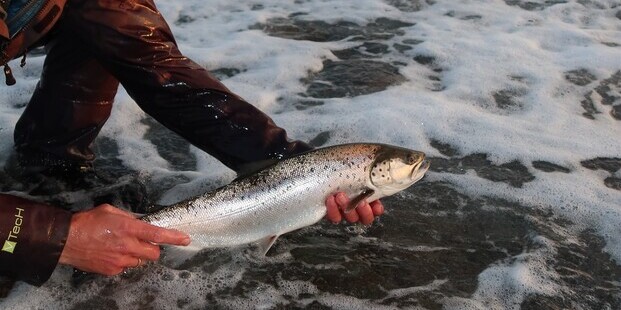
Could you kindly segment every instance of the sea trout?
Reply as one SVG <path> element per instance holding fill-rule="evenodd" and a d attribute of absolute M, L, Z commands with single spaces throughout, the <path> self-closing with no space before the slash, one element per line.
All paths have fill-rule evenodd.
<path fill-rule="evenodd" d="M 189 234 L 192 241 L 189 248 L 196 250 L 209 247 L 226 247 L 258 242 L 263 254 L 267 252 L 278 236 L 318 222 L 327 214 L 325 203 L 328 196 L 337 192 L 344 192 L 352 199 L 346 212 L 353 210 L 362 200 L 373 201 L 405 189 L 421 179 L 429 167 L 423 152 L 382 144 L 347 144 L 321 148 L 279 161 L 256 172 L 239 178 L 227 185 L 197 197 L 191 198 L 146 216 L 142 220 L 157 226 L 176 229 Z"/>

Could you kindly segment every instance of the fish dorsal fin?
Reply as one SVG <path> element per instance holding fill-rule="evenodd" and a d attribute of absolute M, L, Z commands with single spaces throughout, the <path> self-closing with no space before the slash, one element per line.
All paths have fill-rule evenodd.
<path fill-rule="evenodd" d="M 238 169 L 236 170 L 237 174 L 236 180 L 244 178 L 273 165 L 280 161 L 276 159 L 268 159 L 266 160 L 256 161 L 240 165 Z"/>
<path fill-rule="evenodd" d="M 358 205 L 364 200 L 372 196 L 375 192 L 374 190 L 369 188 L 365 188 L 359 195 L 350 200 L 350 201 L 344 212 L 348 213 L 357 208 Z"/>
<path fill-rule="evenodd" d="M 257 243 L 260 253 L 264 256 L 266 255 L 269 250 L 273 245 L 279 236 L 277 235 L 273 235 L 260 240 Z"/>

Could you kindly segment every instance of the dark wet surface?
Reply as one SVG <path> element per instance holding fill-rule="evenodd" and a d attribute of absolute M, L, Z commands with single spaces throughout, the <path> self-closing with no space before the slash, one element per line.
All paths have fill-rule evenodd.
<path fill-rule="evenodd" d="M 413 23 L 385 18 L 379 18 L 365 25 L 359 25 L 355 23 L 344 21 L 331 24 L 324 21 L 310 21 L 297 18 L 295 17 L 304 15 L 304 13 L 297 14 L 293 13 L 289 18 L 277 18 L 269 19 L 266 24 L 258 24 L 251 27 L 251 29 L 259 29 L 272 36 L 297 40 L 306 40 L 318 42 L 324 42 L 339 41 L 345 39 L 356 41 L 365 40 L 385 40 L 405 33 L 400 28 L 412 26 L 415 24 Z"/>
<path fill-rule="evenodd" d="M 539 11 L 551 6 L 558 4 L 566 3 L 569 1 L 563 0 L 537 0 L 533 1 L 513 0 L 505 0 L 505 3 L 512 6 L 517 6 L 525 10 L 532 11 Z"/>
<path fill-rule="evenodd" d="M 74 304 L 72 309 L 119 309 L 128 302 L 136 309 L 150 309 L 164 303 L 182 309 L 194 309 L 197 304 L 217 308 L 230 308 L 229 301 L 253 297 L 256 293 L 269 287 L 282 294 L 269 309 L 285 308 L 300 309 L 332 309 L 319 297 L 327 295 L 351 296 L 374 304 L 401 308 L 418 307 L 441 309 L 446 297 L 470 298 L 477 288 L 480 274 L 492 265 L 512 265 L 524 255 L 543 255 L 546 269 L 559 274 L 558 279 L 547 279 L 569 290 L 560 290 L 556 296 L 530 294 L 520 306 L 524 309 L 551 309 L 568 308 L 613 309 L 621 307 L 621 289 L 617 281 L 621 275 L 621 269 L 604 250 L 605 242 L 589 229 L 575 236 L 567 230 L 573 224 L 544 209 L 533 209 L 514 202 L 483 196 L 468 196 L 450 183 L 424 181 L 401 194 L 383 199 L 388 211 L 375 225 L 365 229 L 352 229 L 323 222 L 314 227 L 285 235 L 280 238 L 265 260 L 246 254 L 240 260 L 239 253 L 247 250 L 212 250 L 201 253 L 172 272 L 160 267 L 128 273 L 115 280 L 97 278 L 75 287 L 74 293 L 96 284 L 99 294 Z M 503 165 L 492 165 L 484 154 L 463 155 L 449 144 L 433 140 L 432 145 L 450 159 L 433 158 L 432 170 L 460 174 L 471 168 L 481 177 L 518 186 L 533 179 L 524 165 L 516 161 Z M 176 300 L 160 300 L 157 284 L 145 284 L 146 277 L 153 278 L 153 273 L 159 274 L 159 281 L 178 283 L 204 278 L 203 300 L 196 300 L 195 295 L 179 292 Z M 621 169 L 621 158 L 596 158 L 581 162 L 585 168 L 603 170 L 613 173 Z M 282 285 L 283 281 L 299 281 L 312 284 L 319 293 L 290 290 Z M 568 168 L 543 161 L 533 161 L 533 167 L 546 172 L 567 172 Z M 232 282 L 210 276 L 224 270 L 233 274 L 244 269 L 241 279 Z M 141 293 L 127 295 L 119 283 L 141 285 Z M 330 138 L 330 132 L 323 132 L 314 139 L 314 145 L 320 145 Z M 541 237 L 552 242 L 554 251 L 537 241 Z M 395 294 L 390 292 L 406 288 L 404 293 Z M 292 258 L 271 260 L 288 254 Z M 124 296 L 123 303 L 118 302 L 120 296 Z"/>
<path fill-rule="evenodd" d="M 112 279 L 96 276 L 68 287 L 71 292 L 57 291 L 59 300 L 66 300 L 69 309 L 121 309 L 130 305 L 132 309 L 152 309 L 164 304 L 181 309 L 192 309 L 205 307 L 230 309 L 230 301 L 254 297 L 257 292 L 270 288 L 278 292 L 270 309 L 332 309 L 322 296 L 351 296 L 369 303 L 400 308 L 419 307 L 440 310 L 447 297 L 470 298 L 478 287 L 480 274 L 492 266 L 510 266 L 520 261 L 524 255 L 542 256 L 543 268 L 559 275 L 558 279 L 546 279 L 564 288 L 554 296 L 530 294 L 520 306 L 524 309 L 564 309 L 568 308 L 615 309 L 621 307 L 620 268 L 604 250 L 605 242 L 591 230 L 583 231 L 576 235 L 568 230 L 572 223 L 545 209 L 531 208 L 510 201 L 484 196 L 467 195 L 454 185 L 441 181 L 423 181 L 402 193 L 383 199 L 388 213 L 372 226 L 364 229 L 355 226 L 335 225 L 326 222 L 282 236 L 265 259 L 257 258 L 250 249 L 218 250 L 205 251 L 179 267 L 153 266 L 136 270 Z M 526 166 L 518 161 L 498 165 L 490 162 L 485 154 L 464 155 L 448 143 L 434 140 L 430 144 L 448 158 L 432 158 L 432 174 L 437 172 L 460 174 L 472 169 L 480 177 L 518 187 L 535 179 Z M 101 155 L 97 161 L 101 168 L 119 174 L 123 171 L 115 141 L 100 137 L 96 146 Z M 151 141 L 158 140 L 160 155 L 174 150 L 188 155 L 186 144 L 174 142 L 177 138 L 168 131 L 152 126 L 148 135 Z M 609 187 L 618 186 L 619 179 L 611 176 L 621 169 L 621 158 L 594 158 L 580 162 L 585 168 L 610 172 Z M 178 287 L 183 287 L 193 280 L 192 292 L 176 290 L 174 300 L 163 300 L 160 283 L 172 282 Z M 156 190 L 149 190 L 147 199 L 155 201 L 163 191 L 177 184 L 185 183 L 184 179 L 169 179 Z M 532 167 L 547 172 L 567 172 L 568 168 L 544 161 L 533 161 Z M 282 281 L 300 281 L 311 285 L 318 291 L 290 290 Z M 322 132 L 311 141 L 316 147 L 330 140 L 331 132 Z M 216 274 L 238 274 L 240 270 L 244 273 L 236 280 L 217 278 Z M 71 296 L 91 295 L 85 299 L 73 302 Z M 542 237 L 552 242 L 549 246 L 538 241 Z M 176 159 L 175 155 L 161 155 L 170 160 Z M 196 281 L 202 283 L 197 290 Z"/>
<path fill-rule="evenodd" d="M 253 297 L 259 291 L 269 288 L 278 294 L 270 309 L 332 309 L 322 296 L 351 296 L 369 303 L 400 308 L 419 307 L 441 309 L 447 298 L 471 298 L 478 287 L 481 273 L 492 266 L 510 266 L 520 261 L 524 255 L 541 256 L 544 263 L 543 268 L 559 275 L 557 279 L 546 279 L 563 288 L 554 296 L 530 294 L 520 306 L 524 309 L 555 309 L 566 308 L 615 309 L 621 307 L 620 268 L 604 250 L 605 242 L 592 230 L 583 231 L 576 235 L 568 230 L 572 223 L 545 209 L 530 208 L 515 202 L 484 196 L 473 196 L 463 193 L 457 186 L 441 181 L 423 181 L 402 193 L 383 199 L 388 213 L 369 228 L 324 223 L 282 236 L 265 259 L 257 258 L 250 249 L 218 250 L 205 251 L 179 267 L 151 266 L 111 279 L 95 276 L 68 286 L 69 294 L 61 290 L 55 294 L 71 309 L 121 309 L 130 305 L 132 309 L 153 309 L 165 304 L 177 309 L 192 309 L 205 307 L 230 309 L 230 301 Z M 492 163 L 486 154 L 463 154 L 449 143 L 433 139 L 430 144 L 446 157 L 431 158 L 431 174 L 444 173 L 460 175 L 472 170 L 482 178 L 519 187 L 535 178 L 525 163 L 516 160 L 501 164 Z M 158 153 L 174 167 L 180 169 L 195 169 L 196 162 L 189 150 L 188 144 L 169 131 L 149 120 L 144 120 L 150 128 L 144 137 L 155 145 Z M 119 178 L 131 173 L 118 158 L 119 152 L 116 141 L 101 136 L 94 147 L 99 154 L 97 167 Z M 146 195 L 145 200 L 155 201 L 165 190 L 188 181 L 182 177 L 155 180 L 139 180 L 148 184 L 146 192 L 130 187 L 109 189 L 122 199 L 131 201 L 127 193 Z M 611 175 L 605 179 L 606 186 L 619 190 L 621 182 L 615 175 L 621 168 L 621 157 L 584 159 L 580 164 L 585 168 L 606 171 Z M 184 287 L 189 281 L 202 283 L 198 289 L 193 285 L 191 293 L 184 290 L 175 291 L 175 300 L 162 300 L 160 283 L 173 283 L 178 287 Z M 532 161 L 532 168 L 546 172 L 572 173 L 569 168 L 545 161 Z M 304 290 L 290 290 L 282 281 L 306 282 L 317 290 L 312 293 Z M 325 131 L 312 138 L 311 145 L 320 146 L 328 142 L 333 133 Z M 216 274 L 238 274 L 240 270 L 244 273 L 234 281 L 214 278 Z M 76 300 L 70 297 L 91 294 L 85 299 Z M 549 246 L 538 241 L 542 237 L 552 242 Z"/>
<path fill-rule="evenodd" d="M 604 179 L 604 185 L 610 188 L 621 191 L 621 179 L 613 175 L 621 169 L 621 158 L 593 158 L 595 159 L 586 160 L 581 162 L 582 166 L 589 169 L 594 170 L 604 170 L 610 173 L 610 176 Z"/>
<path fill-rule="evenodd" d="M 399 68 L 394 64 L 381 61 L 380 57 L 391 52 L 391 46 L 381 42 L 397 36 L 403 36 L 404 32 L 401 28 L 413 26 L 413 23 L 385 18 L 379 18 L 365 25 L 360 25 L 345 21 L 332 24 L 321 21 L 311 21 L 295 18 L 304 14 L 292 14 L 292 18 L 282 18 L 270 19 L 264 24 L 253 25 L 252 29 L 259 29 L 273 36 L 290 39 L 323 42 L 338 41 L 346 39 L 353 42 L 364 41 L 357 46 L 343 50 L 332 51 L 339 61 L 325 60 L 321 71 L 310 75 L 302 81 L 308 85 L 308 89 L 302 96 L 317 98 L 332 98 L 353 97 L 383 91 L 389 87 L 398 85 L 406 81 L 405 77 L 399 73 Z M 393 45 L 394 51 L 402 53 L 412 48 L 418 41 L 405 40 L 401 43 Z M 318 101 L 302 101 L 296 108 L 302 110 L 314 105 Z"/>
<path fill-rule="evenodd" d="M 168 162 L 172 169 L 180 171 L 195 171 L 197 167 L 196 164 L 196 159 L 194 155 L 190 153 L 190 144 L 184 139 L 171 131 L 150 117 L 146 117 L 142 122 L 150 127 L 143 139 L 149 140 L 156 148 L 159 155 Z"/>
<path fill-rule="evenodd" d="M 404 44 L 394 43 L 393 46 L 396 50 L 402 53 L 406 52 L 407 51 L 411 50 L 414 48 L 410 45 Z"/>
<path fill-rule="evenodd" d="M 523 186 L 523 184 L 534 180 L 535 178 L 528 170 L 528 168 L 519 161 L 515 160 L 510 162 L 497 165 L 490 161 L 487 154 L 472 154 L 458 158 L 455 150 L 449 145 L 436 141 L 432 145 L 445 155 L 455 157 L 449 158 L 439 158 L 429 157 L 430 161 L 433 163 L 430 167 L 431 171 L 440 172 L 446 172 L 454 174 L 465 174 L 470 170 L 474 170 L 478 176 L 496 182 L 502 182 L 518 188 Z"/>
<path fill-rule="evenodd" d="M 462 20 L 478 20 L 482 19 L 482 16 L 477 14 L 464 14 L 459 12 L 451 11 L 450 11 L 445 14 L 445 16 L 446 16 L 458 18 Z"/>
<path fill-rule="evenodd" d="M 122 294 L 135 309 L 149 309 L 162 302 L 156 285 L 145 285 L 145 277 L 153 277 L 152 272 L 159 274 L 159 281 L 180 283 L 204 277 L 203 292 L 198 292 L 205 300 L 197 301 L 194 294 L 180 291 L 176 301 L 164 301 L 181 309 L 193 309 L 197 305 L 228 308 L 228 300 L 250 298 L 268 286 L 278 292 L 270 309 L 289 308 L 301 309 L 306 307 L 331 309 L 319 297 L 325 295 L 349 296 L 369 301 L 373 304 L 403 308 L 419 306 L 429 309 L 441 309 L 445 298 L 456 297 L 469 298 L 476 290 L 480 274 L 492 265 L 511 265 L 525 255 L 544 255 L 545 269 L 558 273 L 560 278 L 548 280 L 570 290 L 558 292 L 558 296 L 529 295 L 521 306 L 526 309 L 555 309 L 564 308 L 613 309 L 621 307 L 621 289 L 617 281 L 621 274 L 621 268 L 603 251 L 604 241 L 591 231 L 584 231 L 575 237 L 575 242 L 567 239 L 570 223 L 545 210 L 528 208 L 512 202 L 483 196 L 467 196 L 447 182 L 423 182 L 401 194 L 383 200 L 389 212 L 370 228 L 349 230 L 342 226 L 323 222 L 317 226 L 282 236 L 264 260 L 245 255 L 240 259 L 238 254 L 247 250 L 212 250 L 203 252 L 178 268 L 175 273 L 159 268 L 128 273 L 116 280 L 95 279 L 100 293 L 85 301 L 75 304 L 73 308 L 114 309 L 119 306 L 115 300 Z M 299 281 L 312 284 L 319 293 L 289 290 L 282 281 Z M 134 296 L 124 294 L 117 286 L 120 280 L 124 285 L 143 285 L 143 292 Z M 232 282 L 210 276 L 223 273 L 232 275 L 244 269 L 242 277 Z M 541 237 L 554 243 L 554 251 L 540 242 Z M 391 291 L 409 288 L 421 288 L 394 295 Z M 292 256 L 287 259 L 270 259 L 288 254 Z M 79 293 L 82 287 L 77 286 L 74 291 Z"/>
<path fill-rule="evenodd" d="M 386 0 L 386 4 L 387 3 L 395 7 L 404 12 L 414 12 L 419 11 L 427 6 L 435 3 L 437 1 L 431 0 Z"/>
<path fill-rule="evenodd" d="M 294 104 L 294 105 L 297 110 L 305 110 L 324 105 L 324 102 L 322 101 L 307 98 L 303 98 Z"/>
<path fill-rule="evenodd" d="M 433 82 L 432 83 L 428 90 L 435 91 L 443 91 L 446 87 L 442 82 L 442 73 L 444 69 L 438 64 L 435 57 L 431 55 L 419 54 L 421 55 L 417 55 L 412 59 L 417 63 L 426 67 L 430 70 L 426 75 L 427 79 Z"/>
<path fill-rule="evenodd" d="M 532 163 L 533 167 L 539 170 L 546 172 L 555 172 L 570 173 L 571 171 L 570 169 L 556 164 L 544 161 L 533 161 Z"/>
<path fill-rule="evenodd" d="M 377 58 L 383 55 L 388 53 L 389 46 L 385 44 L 374 42 L 366 42 L 361 45 L 348 49 L 337 51 L 333 51 L 333 54 L 342 60 L 360 59 L 371 58 Z"/>
<path fill-rule="evenodd" d="M 105 310 L 109 309 L 112 310 L 116 310 L 120 309 L 116 302 L 113 300 L 102 296 L 98 296 L 86 301 L 78 303 L 70 309 L 77 310 L 84 309 L 101 310 Z"/>
<path fill-rule="evenodd" d="M 574 84 L 579 86 L 583 86 L 587 85 L 596 80 L 596 77 L 586 69 L 577 69 L 579 70 L 574 70 L 566 72 L 565 74 L 565 78 L 570 82 Z"/>
<path fill-rule="evenodd" d="M 621 120 L 621 71 L 618 71 L 610 77 L 602 80 L 591 90 L 585 94 L 581 104 L 585 111 L 582 115 L 590 119 L 595 119 L 595 115 L 603 113 L 600 111 L 610 109 L 609 115 L 617 120 Z"/>
<path fill-rule="evenodd" d="M 313 227 L 284 235 L 277 242 L 266 259 L 257 258 L 245 249 L 205 251 L 180 267 L 149 266 L 112 279 L 96 276 L 54 293 L 59 301 L 66 300 L 69 309 L 155 309 L 164 304 L 181 309 L 232 308 L 228 300 L 250 298 L 268 287 L 274 288 L 276 304 L 269 309 L 333 309 L 322 298 L 326 296 L 350 296 L 378 305 L 408 308 L 419 306 L 429 309 L 441 309 L 446 297 L 471 298 L 478 287 L 481 273 L 493 266 L 510 266 L 520 261 L 524 255 L 543 257 L 544 269 L 558 274 L 558 279 L 547 279 L 562 288 L 556 295 L 529 294 L 519 307 L 526 309 L 621 309 L 621 269 L 604 249 L 606 242 L 594 231 L 571 232 L 572 223 L 545 209 L 527 207 L 515 202 L 484 196 L 469 195 L 456 185 L 439 180 L 443 174 L 462 175 L 473 171 L 478 177 L 519 188 L 534 180 L 537 173 L 574 173 L 573 169 L 580 164 L 587 169 L 607 171 L 601 185 L 621 192 L 621 158 L 586 158 L 572 168 L 541 160 L 526 162 L 517 159 L 503 163 L 493 163 L 485 153 L 465 154 L 447 143 L 433 139 L 430 144 L 444 156 L 432 158 L 431 172 L 435 181 L 424 181 L 405 192 L 383 200 L 388 212 L 374 225 L 365 229 L 323 222 Z M 443 91 L 442 74 L 445 69 L 435 55 L 414 52 L 424 40 L 404 36 L 403 28 L 413 26 L 415 22 L 381 18 L 362 25 L 349 22 L 328 23 L 301 19 L 303 12 L 286 18 L 272 19 L 252 27 L 281 38 L 327 42 L 347 40 L 356 44 L 351 48 L 332 51 L 338 60 L 325 60 L 323 70 L 306 77 L 307 91 L 287 104 L 298 111 L 323 107 L 325 99 L 358 96 L 381 91 L 404 82 L 405 78 L 398 72 L 401 65 L 388 58 L 398 55 L 427 69 L 426 77 L 434 83 L 430 90 Z M 95 145 L 98 156 L 96 164 L 103 173 L 124 181 L 126 185 L 111 187 L 103 182 L 87 201 L 111 202 L 142 207 L 143 212 L 167 190 L 189 181 L 181 172 L 196 170 L 197 162 L 187 143 L 148 117 L 142 122 L 150 127 L 144 137 L 154 145 L 159 155 L 169 163 L 171 174 L 166 176 L 140 176 L 122 164 L 117 143 L 111 138 L 99 137 Z M 584 100 L 570 104 L 581 104 L 585 110 L 584 116 L 594 119 L 609 112 L 614 119 L 621 120 L 621 71 L 610 76 L 599 78 L 587 68 L 560 72 L 571 86 L 584 92 Z M 514 110 L 523 108 L 525 91 L 518 89 L 500 89 L 491 94 L 498 109 Z M 522 1 L 504 0 L 506 4 L 530 11 L 539 11 L 566 1 Z M 414 12 L 434 4 L 434 1 L 386 0 L 385 2 L 405 12 Z M 336 133 L 324 130 L 310 139 L 310 144 L 318 147 L 328 144 Z M 281 281 L 300 281 L 311 284 L 318 291 L 290 290 Z M 3 190 L 25 189 L 4 172 L 0 172 Z M 479 14 L 448 11 L 447 16 L 475 22 L 483 18 Z M 221 68 L 212 72 L 224 80 L 244 71 L 237 68 Z M 173 283 L 176 289 L 175 298 L 163 301 L 161 283 Z M 196 18 L 182 13 L 176 22 L 180 25 L 193 22 Z M 241 270 L 244 274 L 237 280 L 215 277 L 219 273 L 231 278 Z M 552 242 L 550 246 L 538 242 L 541 237 Z M 80 294 L 87 295 L 86 300 L 72 299 Z M 592 1 L 579 1 L 582 5 L 593 6 Z M 260 10 L 264 7 L 257 3 L 252 9 Z M 521 81 L 522 77 L 510 77 L 514 81 Z M 621 20 L 621 10 L 615 14 Z"/>
<path fill-rule="evenodd" d="M 380 304 L 402 307 L 413 306 L 423 306 L 429 308 L 441 308 L 440 299 L 444 297 L 468 297 L 475 291 L 478 274 L 495 262 L 511 262 L 516 255 L 538 251 L 540 245 L 533 241 L 534 236 L 543 236 L 560 244 L 553 268 L 561 274 L 560 284 L 572 287 L 577 294 L 562 294 L 562 305 L 570 306 L 574 303 L 591 308 L 607 306 L 614 308 L 621 306 L 619 295 L 620 290 L 616 282 L 621 274 L 621 270 L 602 249 L 604 245 L 603 241 L 591 232 L 583 232 L 579 238 L 581 244 L 577 245 L 565 241 L 563 235 L 557 233 L 558 224 L 564 224 L 545 211 L 531 209 L 506 201 L 485 197 L 471 197 L 461 194 L 450 184 L 438 182 L 420 184 L 403 195 L 384 199 L 390 213 L 382 218 L 381 224 L 370 227 L 363 236 L 377 239 L 347 247 L 341 246 L 350 235 L 324 233 L 319 236 L 304 233 L 290 236 L 288 241 L 300 244 L 319 244 L 290 250 L 295 260 L 305 263 L 305 268 L 296 264 L 283 267 L 280 277 L 310 281 L 322 291 L 362 298 L 381 299 Z M 389 297 L 386 291 L 394 289 L 425 286 L 439 279 L 447 281 L 430 291 L 423 291 L 399 297 Z M 328 270 L 309 267 L 337 262 L 344 269 Z M 527 303 L 537 302 L 540 296 L 532 296 Z M 274 266 L 273 273 L 282 268 Z M 355 279 L 366 279 L 362 283 Z"/>
<path fill-rule="evenodd" d="M 621 104 L 620 104 L 613 106 L 610 113 L 611 113 L 611 116 L 618 120 L 621 120 Z"/>
<path fill-rule="evenodd" d="M 218 80 L 222 80 L 228 78 L 230 78 L 244 71 L 236 68 L 218 68 L 220 69 L 210 70 L 210 73 L 215 76 Z"/>
<path fill-rule="evenodd" d="M 430 145 L 437 150 L 442 154 L 449 157 L 453 157 L 459 155 L 459 151 L 448 143 L 444 143 L 440 141 L 433 139 L 430 140 Z"/>
<path fill-rule="evenodd" d="M 332 98 L 353 97 L 382 91 L 391 86 L 398 85 L 406 80 L 399 72 L 397 67 L 380 61 L 352 59 L 354 60 L 334 61 L 328 60 L 324 61 L 324 66 L 323 70 L 316 74 L 311 75 L 306 81 L 309 85 L 305 95 L 315 98 Z"/>
<path fill-rule="evenodd" d="M 332 133 L 328 131 L 324 132 L 322 132 L 309 141 L 309 144 L 314 147 L 320 147 L 325 145 L 328 141 L 332 135 Z"/>
<path fill-rule="evenodd" d="M 617 190 L 621 191 L 621 178 L 612 177 L 608 177 L 604 180 L 604 184 L 608 187 Z"/>
<path fill-rule="evenodd" d="M 501 90 L 493 93 L 492 96 L 495 102 L 497 107 L 504 110 L 516 110 L 522 108 L 522 103 L 519 101 L 520 97 L 524 96 L 525 92 L 519 90 L 509 89 L 507 90 Z"/>
<path fill-rule="evenodd" d="M 189 15 L 181 14 L 180 15 L 176 21 L 175 22 L 176 25 L 181 25 L 191 23 L 195 21 L 195 19 Z"/>
<path fill-rule="evenodd" d="M 611 173 L 615 173 L 621 169 L 621 158 L 600 158 L 602 157 L 583 161 L 580 163 L 586 168 L 593 170 L 597 170 L 599 169 L 607 171 Z"/>

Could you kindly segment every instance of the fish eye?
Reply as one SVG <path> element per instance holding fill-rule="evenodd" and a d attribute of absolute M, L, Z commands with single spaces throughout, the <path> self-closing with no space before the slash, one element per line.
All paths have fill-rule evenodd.
<path fill-rule="evenodd" d="M 411 165 L 415 163 L 416 161 L 414 156 L 410 154 L 410 155 L 407 156 L 407 164 Z"/>

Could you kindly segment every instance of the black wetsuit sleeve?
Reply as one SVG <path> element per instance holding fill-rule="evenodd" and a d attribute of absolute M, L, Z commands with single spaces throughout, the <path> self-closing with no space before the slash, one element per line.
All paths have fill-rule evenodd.
<path fill-rule="evenodd" d="M 27 282 L 34 285 L 40 285 L 47 281 L 55 268 L 58 262 L 67 238 L 72 212 L 13 196 L 0 193 L 0 275 Z"/>

